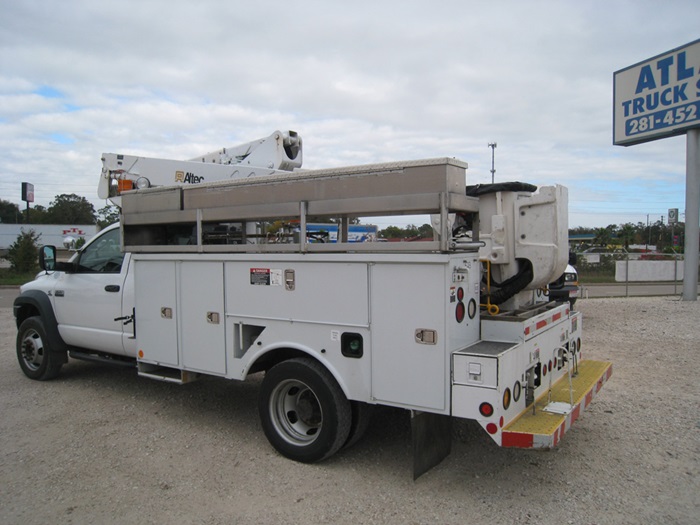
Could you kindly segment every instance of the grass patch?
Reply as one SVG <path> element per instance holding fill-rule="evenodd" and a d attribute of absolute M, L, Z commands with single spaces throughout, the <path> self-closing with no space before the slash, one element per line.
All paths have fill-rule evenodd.
<path fill-rule="evenodd" d="M 614 275 L 607 275 L 603 274 L 599 275 L 592 274 L 584 275 L 579 274 L 579 284 L 588 284 L 611 283 L 615 283 Z"/>
<path fill-rule="evenodd" d="M 0 271 L 0 285 L 18 286 L 26 283 L 30 281 L 34 280 L 37 272 L 17 273 L 9 269 L 3 268 Z"/>

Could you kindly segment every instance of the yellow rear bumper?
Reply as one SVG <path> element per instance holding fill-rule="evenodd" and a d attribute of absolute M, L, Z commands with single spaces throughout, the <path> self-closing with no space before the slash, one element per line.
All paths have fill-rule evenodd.
<path fill-rule="evenodd" d="M 612 363 L 599 361 L 585 360 L 578 365 L 578 373 L 572 380 L 573 405 L 570 402 L 571 396 L 568 376 L 566 375 L 551 387 L 551 397 L 548 392 L 541 396 L 535 403 L 536 409 L 534 415 L 532 405 L 502 430 L 502 447 L 532 448 L 550 448 L 556 446 L 560 440 L 578 418 L 612 374 Z M 557 407 L 566 406 L 566 413 L 553 413 L 545 410 L 552 403 L 556 403 Z"/>

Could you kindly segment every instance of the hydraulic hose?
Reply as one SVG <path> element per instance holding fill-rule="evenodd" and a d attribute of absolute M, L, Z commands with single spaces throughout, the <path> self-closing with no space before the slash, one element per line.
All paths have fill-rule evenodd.
<path fill-rule="evenodd" d="M 520 268 L 517 274 L 500 283 L 493 283 L 491 284 L 499 289 L 486 294 L 491 303 L 498 305 L 506 301 L 525 288 L 532 280 L 534 276 L 532 264 L 528 259 L 517 259 Z"/>

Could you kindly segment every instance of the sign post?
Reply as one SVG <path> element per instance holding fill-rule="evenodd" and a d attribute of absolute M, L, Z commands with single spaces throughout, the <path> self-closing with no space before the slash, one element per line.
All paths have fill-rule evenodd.
<path fill-rule="evenodd" d="M 700 39 L 614 73 L 613 144 L 627 146 L 682 134 L 687 134 L 686 169 L 686 209 L 683 301 L 697 301 L 700 220 Z"/>
<path fill-rule="evenodd" d="M 685 225 L 684 276 L 682 297 L 684 301 L 697 301 L 698 271 L 698 266 L 700 246 L 700 212 L 700 129 L 695 128 L 687 131 L 686 170 L 686 220 Z"/>

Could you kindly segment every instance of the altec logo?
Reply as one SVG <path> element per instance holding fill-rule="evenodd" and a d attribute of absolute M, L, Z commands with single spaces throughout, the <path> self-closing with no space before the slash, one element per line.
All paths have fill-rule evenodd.
<path fill-rule="evenodd" d="M 197 176 L 190 172 L 176 171 L 175 176 L 175 182 L 179 183 L 188 184 L 195 184 L 199 183 L 204 182 L 204 176 Z"/>

